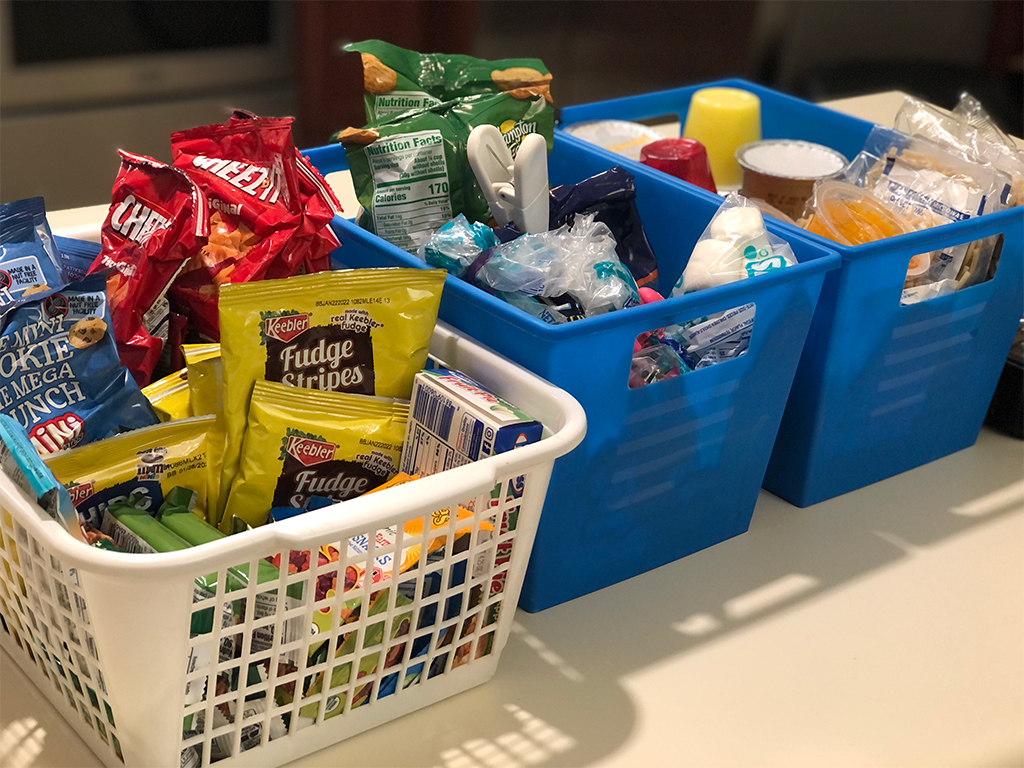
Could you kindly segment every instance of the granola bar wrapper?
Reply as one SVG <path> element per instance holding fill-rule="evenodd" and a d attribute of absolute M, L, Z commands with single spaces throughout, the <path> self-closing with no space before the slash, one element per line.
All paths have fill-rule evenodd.
<path fill-rule="evenodd" d="M 171 291 L 173 304 L 190 319 L 189 338 L 219 341 L 218 295 L 220 286 L 279 278 L 328 268 L 330 252 L 340 245 L 328 224 L 341 207 L 319 174 L 298 154 L 291 140 L 291 118 L 259 118 L 240 112 L 224 123 L 174 133 L 171 137 L 174 166 L 185 171 L 208 197 L 210 213 L 208 242 L 189 263 Z"/>
<path fill-rule="evenodd" d="M 122 362 L 142 387 L 150 383 L 168 337 L 170 313 L 167 292 L 173 281 L 205 243 L 209 232 L 209 220 L 205 196 L 184 172 L 148 157 L 120 151 L 121 165 L 112 190 L 112 202 L 101 229 L 102 249 L 89 269 L 89 274 L 108 270 L 107 291 L 112 321 L 112 330 Z"/>

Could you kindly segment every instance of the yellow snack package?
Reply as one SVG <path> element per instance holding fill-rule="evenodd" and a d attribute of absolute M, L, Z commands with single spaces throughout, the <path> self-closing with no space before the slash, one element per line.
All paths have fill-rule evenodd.
<path fill-rule="evenodd" d="M 180 486 L 196 491 L 200 500 L 206 499 L 207 457 L 207 433 L 214 417 L 203 416 L 176 420 L 121 434 L 68 451 L 54 454 L 45 461 L 55 476 L 67 489 L 81 519 L 95 529 L 100 529 L 104 512 L 112 504 L 127 501 L 131 495 L 137 496 L 136 506 L 155 514 L 172 488 Z"/>
<path fill-rule="evenodd" d="M 208 433 L 208 476 L 205 506 L 208 522 L 215 526 L 220 520 L 216 517 L 224 444 L 223 393 L 223 372 L 219 344 L 184 344 L 182 349 L 186 365 L 190 404 L 193 415 L 212 415 L 217 416 Z"/>
<path fill-rule="evenodd" d="M 181 369 L 150 384 L 141 390 L 156 412 L 161 422 L 187 418 L 192 415 L 190 407 L 189 387 L 186 369 Z"/>
<path fill-rule="evenodd" d="M 218 507 L 221 521 L 230 517 L 222 513 L 237 470 L 253 384 L 262 379 L 304 388 L 409 399 L 414 375 L 425 366 L 430 338 L 434 328 L 446 271 L 441 270 L 385 268 L 322 272 L 283 279 L 226 285 L 221 289 L 219 305 L 224 388 L 225 443 Z"/>
<path fill-rule="evenodd" d="M 408 416 L 408 403 L 363 395 L 303 389 L 266 381 L 257 381 L 253 388 L 238 474 L 233 481 L 222 521 L 229 530 L 232 518 L 238 516 L 251 526 L 263 525 L 272 506 L 304 508 L 313 495 L 340 501 L 354 498 L 379 486 L 397 473 Z"/>

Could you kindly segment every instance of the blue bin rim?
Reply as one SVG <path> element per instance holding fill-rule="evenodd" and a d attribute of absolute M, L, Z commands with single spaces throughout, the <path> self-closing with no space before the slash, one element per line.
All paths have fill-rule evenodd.
<path fill-rule="evenodd" d="M 682 86 L 612 99 L 565 106 L 561 110 L 561 121 L 554 129 L 568 135 L 563 126 L 569 124 L 572 113 L 578 109 L 605 106 L 635 100 L 638 96 L 655 98 L 661 96 L 669 96 L 684 91 L 694 91 L 699 89 L 717 87 L 732 87 L 745 89 L 773 100 L 789 104 L 795 108 L 801 109 L 812 106 L 845 121 L 858 124 L 867 132 L 875 123 L 831 109 L 741 78 L 728 78 L 720 80 Z"/>
<path fill-rule="evenodd" d="M 676 315 L 700 316 L 718 310 L 709 308 L 722 305 L 738 306 L 755 300 L 755 296 L 773 287 L 836 269 L 841 265 L 841 258 L 829 245 L 818 245 L 803 239 L 802 250 L 818 251 L 815 257 L 791 267 L 710 289 L 606 314 L 559 325 L 549 324 L 467 282 L 449 274 L 446 278 L 447 289 L 463 298 L 476 303 L 493 315 L 513 325 L 521 327 L 545 341 L 556 342 L 628 326 L 640 327 L 639 332 L 665 326 L 664 317 L 667 310 Z M 331 225 L 343 243 L 350 238 L 362 241 L 365 246 L 384 250 L 394 261 L 412 268 L 426 268 L 425 262 L 340 216 L 336 216 Z"/>

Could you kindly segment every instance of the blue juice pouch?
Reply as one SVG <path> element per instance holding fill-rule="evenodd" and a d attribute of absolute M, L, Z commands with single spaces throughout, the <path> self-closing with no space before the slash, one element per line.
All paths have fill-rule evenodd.
<path fill-rule="evenodd" d="M 125 431 L 157 424 L 158 417 L 129 372 L 120 363 L 114 338 L 108 331 L 111 322 L 106 293 L 106 274 L 96 273 L 63 289 L 48 290 L 9 309 L 0 316 L 0 412 L 14 418 L 26 431 L 37 452 L 43 456 Z"/>
<path fill-rule="evenodd" d="M 0 205 L 0 311 L 21 300 L 25 296 L 64 286 L 67 281 L 61 262 L 61 257 L 46 219 L 43 197 L 35 197 Z"/>

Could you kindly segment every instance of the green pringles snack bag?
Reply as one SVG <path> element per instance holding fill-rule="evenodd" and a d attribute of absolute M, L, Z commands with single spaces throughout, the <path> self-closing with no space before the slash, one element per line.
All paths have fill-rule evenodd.
<path fill-rule="evenodd" d="M 400 248 L 413 253 L 435 231 L 460 213 L 472 222 L 488 222 L 492 213 L 468 162 L 467 145 L 470 133 L 475 126 L 488 124 L 497 126 L 514 157 L 524 136 L 535 132 L 545 137 L 549 151 L 553 145 L 553 108 L 540 96 L 520 100 L 507 93 L 496 93 L 453 100 L 428 109 L 403 113 L 372 123 L 363 129 L 345 129 L 332 138 L 344 144 L 355 191 L 363 212 L 358 224 Z"/>
<path fill-rule="evenodd" d="M 162 505 L 165 494 L 175 486 L 184 486 L 197 492 L 202 500 L 206 498 L 207 464 L 207 433 L 215 418 L 210 416 L 176 420 L 125 433 L 48 457 L 46 462 L 53 474 L 67 488 L 81 520 L 94 528 L 100 529 L 104 512 L 108 506 L 134 498 L 137 507 L 152 514 Z"/>
<path fill-rule="evenodd" d="M 449 100 L 472 95 L 508 92 L 519 98 L 541 96 L 549 103 L 553 103 L 550 92 L 552 76 L 541 60 L 534 58 L 522 58 L 488 61 L 465 55 L 423 54 L 401 48 L 379 40 L 367 40 L 346 45 L 344 51 L 360 53 L 363 65 L 366 115 L 369 122 L 414 109 L 428 108 Z"/>
<path fill-rule="evenodd" d="M 325 272 L 274 280 L 223 286 L 220 297 L 221 355 L 224 377 L 224 410 L 225 437 L 219 508 L 223 511 L 232 483 L 239 470 L 240 455 L 253 386 L 260 379 L 302 388 L 409 399 L 414 375 L 425 366 L 446 273 L 442 270 L 385 268 Z M 230 532 L 232 517 L 221 513 L 218 517 L 220 530 Z"/>
<path fill-rule="evenodd" d="M 301 389 L 267 381 L 257 381 L 253 389 L 238 475 L 234 479 L 225 511 L 225 518 L 241 517 L 252 525 L 263 525 L 271 507 L 305 507 L 313 495 L 340 501 L 354 498 L 383 484 L 398 472 L 409 409 L 408 403 L 362 395 Z"/>

